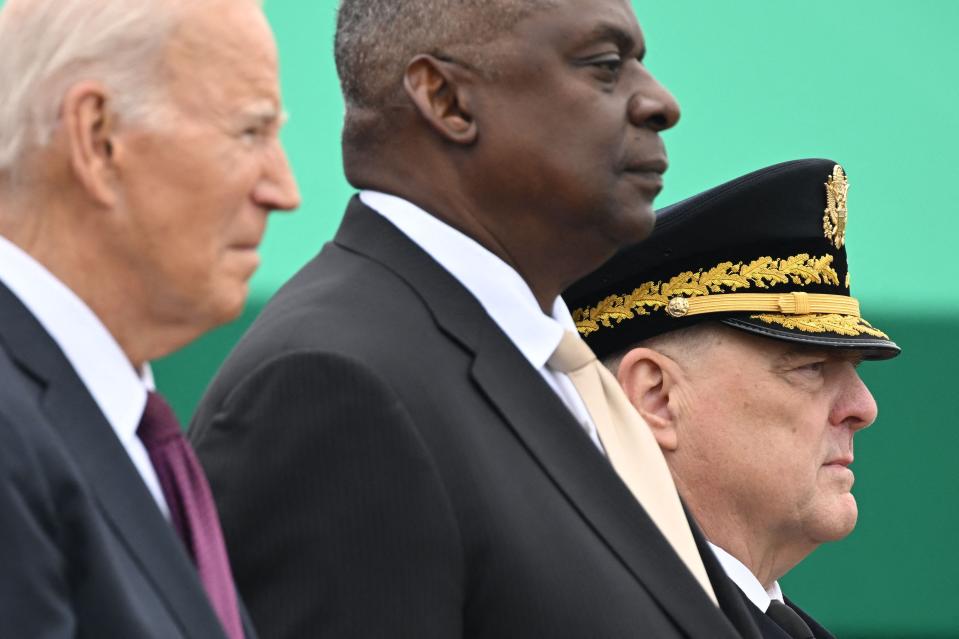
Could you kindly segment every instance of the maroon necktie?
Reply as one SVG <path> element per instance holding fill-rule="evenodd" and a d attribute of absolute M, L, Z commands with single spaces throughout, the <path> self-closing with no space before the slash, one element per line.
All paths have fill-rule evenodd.
<path fill-rule="evenodd" d="M 147 450 L 169 509 L 173 525 L 194 561 L 201 581 L 212 605 L 229 639 L 243 639 L 244 635 L 240 619 L 235 589 L 221 529 L 209 486 L 193 450 L 184 437 L 174 413 L 162 396 L 154 392 L 149 392 L 145 409 L 137 433 Z"/>

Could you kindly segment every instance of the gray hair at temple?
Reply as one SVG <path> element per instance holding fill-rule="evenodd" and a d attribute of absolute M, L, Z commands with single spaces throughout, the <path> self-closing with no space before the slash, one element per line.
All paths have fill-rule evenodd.
<path fill-rule="evenodd" d="M 121 118 L 156 126 L 164 96 L 163 60 L 166 46 L 184 12 L 198 4 L 197 0 L 8 0 L 0 10 L 0 41 L 4 44 L 0 59 L 0 173 L 12 173 L 29 150 L 46 147 L 58 126 L 63 97 L 70 87 L 84 80 L 101 81 L 113 95 L 113 110 Z"/>
<path fill-rule="evenodd" d="M 601 363 L 616 377 L 622 361 L 629 352 L 637 348 L 648 348 L 658 352 L 680 363 L 686 363 L 694 361 L 697 356 L 722 341 L 724 330 L 736 330 L 724 326 L 718 322 L 707 320 L 679 329 L 662 333 L 633 344 L 625 349 L 610 354 L 601 359 Z"/>
<path fill-rule="evenodd" d="M 336 64 L 347 109 L 347 121 L 351 110 L 363 109 L 377 112 L 396 104 L 402 92 L 402 80 L 406 66 L 415 55 L 470 51 L 472 65 L 480 68 L 484 66 L 481 46 L 508 32 L 518 21 L 535 11 L 555 5 L 554 0 L 343 0 L 339 7 L 335 46 Z"/>

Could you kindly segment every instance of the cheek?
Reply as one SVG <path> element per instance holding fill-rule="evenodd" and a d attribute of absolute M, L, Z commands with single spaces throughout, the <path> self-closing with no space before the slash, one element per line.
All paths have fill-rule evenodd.
<path fill-rule="evenodd" d="M 208 183 L 204 188 L 188 192 L 180 191 L 180 200 L 168 199 L 163 227 L 154 229 L 155 248 L 159 258 L 163 262 L 167 280 L 185 297 L 196 298 L 212 295 L 215 288 L 223 286 L 222 281 L 246 279 L 255 267 L 255 252 L 240 252 L 229 249 L 230 242 L 236 242 L 243 234 L 239 232 L 242 208 L 231 193 L 223 191 L 223 184 L 217 184 L 212 189 Z"/>
<path fill-rule="evenodd" d="M 807 484 L 817 466 L 812 460 L 820 455 L 821 438 L 811 436 L 810 429 L 797 418 L 803 413 L 802 401 L 785 401 L 781 390 L 765 385 L 757 385 L 749 380 L 731 379 L 731 383 L 720 383 L 710 390 L 708 396 L 714 401 L 700 404 L 697 421 L 711 424 L 709 437 L 701 438 L 702 455 L 722 456 L 726 459 L 717 459 L 716 463 L 727 461 L 737 467 L 749 469 L 749 473 L 758 480 L 760 476 L 772 477 L 786 475 Z"/>
<path fill-rule="evenodd" d="M 816 414 L 808 403 L 801 406 L 791 407 L 777 425 L 780 435 L 777 442 L 780 472 L 778 479 L 792 495 L 791 500 L 800 511 L 817 508 L 816 504 L 825 492 L 836 494 L 836 477 L 822 467 L 830 448 L 825 417 Z"/>
<path fill-rule="evenodd" d="M 190 245 L 194 259 L 210 263 L 229 257 L 229 247 L 239 244 L 246 245 L 257 242 L 262 234 L 264 213 L 254 206 L 251 197 L 257 174 L 246 167 L 237 166 L 234 173 L 217 172 L 209 174 L 207 180 L 197 184 L 188 195 L 188 206 L 177 214 L 182 224 L 184 243 Z"/>
<path fill-rule="evenodd" d="M 509 142 L 525 163 L 511 162 L 513 170 L 518 166 L 527 166 L 529 173 L 549 176 L 549 188 L 566 192 L 572 196 L 585 193 L 608 194 L 615 169 L 621 162 L 627 133 L 625 110 L 622 106 L 616 108 L 594 94 L 585 95 L 575 92 L 551 92 L 549 99 L 540 98 L 525 119 L 536 123 L 529 127 L 526 139 L 516 138 L 516 125 L 506 127 Z"/>

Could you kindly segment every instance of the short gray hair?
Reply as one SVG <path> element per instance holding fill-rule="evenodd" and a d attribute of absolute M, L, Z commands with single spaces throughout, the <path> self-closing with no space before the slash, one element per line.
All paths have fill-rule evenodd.
<path fill-rule="evenodd" d="M 602 358 L 602 363 L 615 377 L 625 356 L 632 350 L 636 348 L 647 348 L 661 353 L 672 359 L 688 361 L 700 353 L 721 341 L 725 330 L 730 330 L 718 321 L 705 320 L 684 328 L 659 334 L 636 343 L 625 349 Z"/>
<path fill-rule="evenodd" d="M 434 54 L 488 42 L 505 33 L 519 20 L 533 12 L 554 5 L 556 0 L 342 0 L 339 8 L 335 44 L 336 65 L 347 109 L 353 107 L 376 110 L 390 104 L 401 90 L 403 73 L 410 60 L 418 54 Z"/>
<path fill-rule="evenodd" d="M 0 41 L 4 46 L 0 58 L 0 173 L 13 170 L 29 149 L 46 147 L 57 127 L 64 94 L 70 86 L 87 79 L 103 82 L 115 95 L 114 109 L 120 117 L 135 121 L 147 121 L 166 96 L 163 78 L 163 55 L 167 43 L 184 11 L 198 4 L 192 0 L 8 0 L 0 10 Z"/>

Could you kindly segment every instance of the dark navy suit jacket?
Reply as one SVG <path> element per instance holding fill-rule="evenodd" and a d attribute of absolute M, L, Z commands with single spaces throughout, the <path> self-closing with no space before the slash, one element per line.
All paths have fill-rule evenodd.
<path fill-rule="evenodd" d="M 160 511 L 118 438 L 58 346 L 15 295 L 0 283 L 0 636 L 16 638 L 226 639 L 184 547 Z M 256 636 L 247 621 L 247 638 Z"/>

